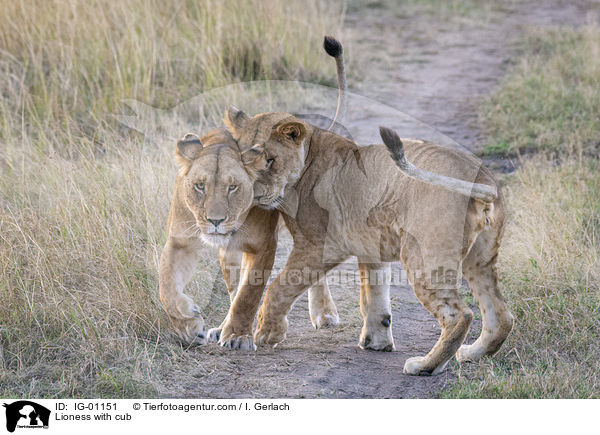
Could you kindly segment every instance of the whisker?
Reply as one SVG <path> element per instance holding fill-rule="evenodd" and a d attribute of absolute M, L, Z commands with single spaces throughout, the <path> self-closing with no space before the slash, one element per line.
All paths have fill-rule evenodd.
<path fill-rule="evenodd" d="M 200 228 L 196 225 L 198 224 L 193 224 L 195 225 L 192 225 L 185 230 L 183 232 L 184 237 L 187 233 L 189 231 L 193 229 L 197 231 Z M 195 232 L 191 234 L 194 235 L 195 233 Z"/>

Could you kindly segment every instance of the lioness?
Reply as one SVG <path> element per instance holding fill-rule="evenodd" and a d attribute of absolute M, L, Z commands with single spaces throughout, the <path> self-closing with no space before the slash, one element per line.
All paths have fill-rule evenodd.
<path fill-rule="evenodd" d="M 272 270 L 276 248 L 279 213 L 275 210 L 264 210 L 253 206 L 253 185 L 258 173 L 267 166 L 261 146 L 251 146 L 241 151 L 225 129 L 212 131 L 201 139 L 192 133 L 177 142 L 175 154 L 180 167 L 175 184 L 167 227 L 168 237 L 160 259 L 159 274 L 160 299 L 179 337 L 189 343 L 204 344 L 208 341 L 219 341 L 224 346 L 239 349 L 254 349 L 251 337 L 254 313 L 249 318 L 247 304 L 259 304 L 265 284 L 261 279 Z M 183 291 L 193 274 L 199 259 L 199 248 L 203 242 L 219 247 L 221 267 L 231 301 L 230 313 L 221 326 L 206 332 L 204 321 L 197 306 Z M 309 311 L 314 327 L 339 324 L 337 310 L 324 280 L 312 287 L 309 293 Z M 239 290 L 240 271 L 244 272 Z M 252 281 L 248 277 L 261 277 Z"/>

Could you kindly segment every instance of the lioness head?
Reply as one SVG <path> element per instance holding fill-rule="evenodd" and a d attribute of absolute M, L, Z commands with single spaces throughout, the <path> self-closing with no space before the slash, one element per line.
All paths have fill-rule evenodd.
<path fill-rule="evenodd" d="M 226 113 L 225 120 L 228 129 L 241 148 L 245 149 L 254 147 L 264 155 L 266 166 L 259 174 L 254 187 L 256 203 L 265 208 L 275 208 L 283 198 L 286 186 L 290 185 L 296 182 L 300 176 L 304 166 L 307 148 L 306 140 L 312 131 L 310 125 L 299 119 L 287 113 L 280 112 L 264 113 L 250 118 L 246 113 L 231 107 Z"/>
<path fill-rule="evenodd" d="M 193 215 L 201 237 L 205 242 L 219 246 L 226 244 L 230 236 L 241 227 L 253 202 L 253 185 L 260 171 L 267 166 L 262 146 L 249 147 L 242 152 L 230 134 L 224 128 L 210 132 L 201 139 L 190 132 L 177 142 L 175 154 L 181 169 L 178 177 L 181 183 L 182 197 L 186 207 Z"/>

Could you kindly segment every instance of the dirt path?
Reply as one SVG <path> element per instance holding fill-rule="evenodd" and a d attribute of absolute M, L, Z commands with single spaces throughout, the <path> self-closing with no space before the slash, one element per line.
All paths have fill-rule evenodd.
<path fill-rule="evenodd" d="M 350 86 L 356 91 L 394 107 L 440 131 L 468 149 L 478 151 L 483 137 L 477 125 L 476 108 L 479 98 L 491 92 L 503 73 L 511 51 L 511 43 L 529 27 L 534 25 L 583 24 L 586 18 L 586 8 L 578 2 L 554 2 L 534 7 L 520 4 L 484 12 L 473 12 L 462 18 L 446 19 L 430 14 L 411 16 L 383 9 L 373 9 L 348 12 L 347 25 L 353 53 L 367 53 L 361 59 L 366 77 L 362 83 Z M 392 287 L 393 330 L 397 351 L 392 353 L 361 351 L 357 346 L 362 321 L 359 312 L 359 289 L 357 284 L 353 286 L 332 286 L 331 291 L 340 311 L 341 327 L 314 331 L 310 322 L 305 294 L 295 305 L 291 314 L 288 338 L 275 349 L 261 349 L 257 352 L 229 352 L 214 345 L 186 350 L 187 356 L 179 365 L 180 371 L 167 373 L 165 378 L 178 379 L 171 384 L 166 381 L 161 395 L 172 397 L 202 397 L 225 398 L 249 397 L 266 398 L 274 397 L 391 398 L 435 397 L 453 377 L 452 369 L 457 363 L 453 362 L 444 374 L 434 377 L 413 377 L 401 374 L 404 362 L 408 357 L 426 354 L 440 334 L 438 325 L 419 303 L 409 287 Z M 378 121 L 352 110 L 345 122 L 354 125 L 363 124 L 374 132 L 372 142 L 380 142 L 376 136 Z M 397 129 L 404 136 L 420 137 L 418 127 L 393 120 L 387 126 Z M 281 240 L 276 267 L 282 267 L 291 245 L 289 235 Z M 477 315 L 467 341 L 478 335 L 481 325 Z M 356 270 L 356 262 L 352 261 L 339 267 Z"/>

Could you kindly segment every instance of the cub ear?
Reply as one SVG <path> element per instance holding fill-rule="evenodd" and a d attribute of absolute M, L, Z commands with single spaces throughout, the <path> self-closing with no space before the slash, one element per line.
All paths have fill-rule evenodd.
<path fill-rule="evenodd" d="M 266 168 L 266 161 L 263 144 L 255 144 L 255 145 L 241 153 L 241 158 L 242 162 L 246 168 L 250 168 L 256 171 L 262 170 Z"/>
<path fill-rule="evenodd" d="M 176 158 L 179 164 L 183 166 L 188 166 L 192 161 L 196 159 L 202 150 L 203 146 L 199 137 L 192 133 L 188 133 L 182 138 L 177 142 L 175 153 Z"/>
<path fill-rule="evenodd" d="M 306 135 L 306 129 L 305 125 L 301 122 L 297 121 L 289 121 L 281 124 L 275 129 L 277 133 L 286 137 L 298 144 L 301 144 Z"/>
<path fill-rule="evenodd" d="M 227 128 L 234 138 L 239 139 L 239 132 L 243 129 L 250 118 L 249 115 L 233 106 L 230 106 L 225 113 L 224 122 Z"/>

